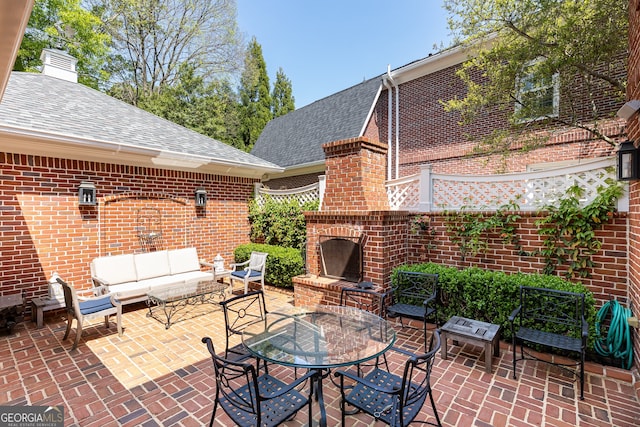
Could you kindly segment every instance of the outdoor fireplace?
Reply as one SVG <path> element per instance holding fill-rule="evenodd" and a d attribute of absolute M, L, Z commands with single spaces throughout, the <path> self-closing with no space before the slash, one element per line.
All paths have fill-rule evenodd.
<path fill-rule="evenodd" d="M 363 274 L 363 237 L 335 236 L 328 236 L 324 235 L 319 238 L 320 260 L 320 276 L 355 282 L 361 282 Z"/>

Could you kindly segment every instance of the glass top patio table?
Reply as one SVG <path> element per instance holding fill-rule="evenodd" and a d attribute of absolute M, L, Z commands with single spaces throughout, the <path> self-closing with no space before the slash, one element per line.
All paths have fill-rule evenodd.
<path fill-rule="evenodd" d="M 327 420 L 322 388 L 322 379 L 328 376 L 331 368 L 358 364 L 372 359 L 383 354 L 394 344 L 396 337 L 395 331 L 389 323 L 375 314 L 352 307 L 319 305 L 311 308 L 290 307 L 267 313 L 265 321 L 257 322 L 245 328 L 242 335 L 243 342 L 251 354 L 268 362 L 300 368 L 317 369 L 317 374 L 312 377 L 314 391 L 320 408 L 319 426 L 323 427 L 327 426 Z"/>
<path fill-rule="evenodd" d="M 258 322 L 246 328 L 243 332 L 243 342 L 252 354 L 267 361 L 288 366 L 321 369 L 357 364 L 374 358 L 386 352 L 396 340 L 396 332 L 388 322 L 375 314 L 352 307 L 319 305 L 311 308 L 291 307 L 268 313 L 265 322 Z"/>

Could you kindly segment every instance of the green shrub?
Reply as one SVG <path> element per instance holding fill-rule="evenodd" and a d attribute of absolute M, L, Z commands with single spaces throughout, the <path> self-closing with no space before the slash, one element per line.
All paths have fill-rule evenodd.
<path fill-rule="evenodd" d="M 591 292 L 582 283 L 573 283 L 556 276 L 518 273 L 510 274 L 473 267 L 460 270 L 456 268 L 433 263 L 405 265 L 394 268 L 392 275 L 394 281 L 398 270 L 413 271 L 439 274 L 439 299 L 441 303 L 438 315 L 441 322 L 455 315 L 502 325 L 502 339 L 510 340 L 512 335 L 508 318 L 512 312 L 519 304 L 519 286 L 525 286 L 554 289 L 585 294 L 585 317 L 590 327 L 589 348 L 592 348 L 595 340 L 595 321 L 596 317 L 595 300 Z"/>
<path fill-rule="evenodd" d="M 276 245 L 293 248 L 303 249 L 306 241 L 306 224 L 303 211 L 317 211 L 319 203 L 319 201 L 308 202 L 301 205 L 297 200 L 291 200 L 287 202 L 277 202 L 267 196 L 262 206 L 258 205 L 258 203 L 253 199 L 250 204 L 249 220 L 251 224 L 251 239 L 254 243 L 258 241 L 271 245 Z"/>
<path fill-rule="evenodd" d="M 289 288 L 293 288 L 292 277 L 305 273 L 304 262 L 300 250 L 297 249 L 271 245 L 250 243 L 238 246 L 234 251 L 235 262 L 239 263 L 247 261 L 252 251 L 261 252 L 265 252 L 269 254 L 266 262 L 265 279 L 265 283 L 278 287 Z"/>

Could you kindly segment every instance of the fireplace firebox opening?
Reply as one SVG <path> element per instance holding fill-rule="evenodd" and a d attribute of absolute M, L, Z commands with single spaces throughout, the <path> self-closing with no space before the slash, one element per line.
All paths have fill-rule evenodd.
<path fill-rule="evenodd" d="M 321 276 L 343 280 L 357 283 L 361 281 L 363 276 L 363 236 L 358 237 L 338 236 L 320 236 L 319 247 L 320 245 Z"/>

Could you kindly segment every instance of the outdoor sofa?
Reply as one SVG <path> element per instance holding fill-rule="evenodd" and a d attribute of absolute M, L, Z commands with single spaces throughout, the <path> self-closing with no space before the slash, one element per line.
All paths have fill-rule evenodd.
<path fill-rule="evenodd" d="M 166 250 L 136 254 L 129 254 L 99 257 L 93 260 L 90 265 L 92 281 L 95 287 L 103 286 L 111 293 L 116 293 L 123 304 L 145 301 L 150 290 L 156 287 L 189 284 L 195 284 L 203 280 L 215 280 L 215 273 L 213 269 L 202 271 L 200 266 L 205 264 L 199 260 L 196 248 L 182 248 L 184 249 Z"/>

